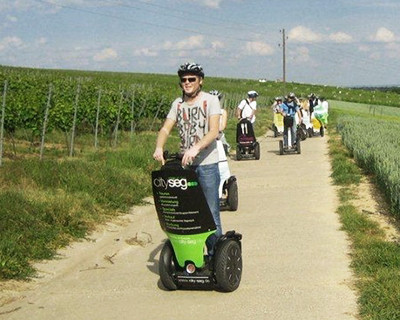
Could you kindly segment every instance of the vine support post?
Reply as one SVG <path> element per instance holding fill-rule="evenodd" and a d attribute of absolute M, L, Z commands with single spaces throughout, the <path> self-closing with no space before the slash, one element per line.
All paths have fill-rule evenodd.
<path fill-rule="evenodd" d="M 101 89 L 99 89 L 98 96 L 97 107 L 96 116 L 95 133 L 95 150 L 97 150 L 98 146 L 98 135 L 99 117 L 100 108 L 101 96 Z"/>
<path fill-rule="evenodd" d="M 135 91 L 133 90 L 132 94 L 131 111 L 131 126 L 130 137 L 132 141 L 133 139 L 135 129 L 134 124 L 134 105 L 135 95 Z"/>
<path fill-rule="evenodd" d="M 156 112 L 151 125 L 150 128 L 149 132 L 150 131 L 154 130 L 153 129 L 154 124 L 158 116 L 160 110 L 163 104 L 164 98 L 162 98 L 159 104 Z"/>
<path fill-rule="evenodd" d="M 133 130 L 135 131 L 137 124 L 137 123 L 139 120 L 146 106 L 147 102 L 146 98 L 145 96 L 142 106 L 138 115 L 137 121 L 135 122 Z"/>
<path fill-rule="evenodd" d="M 118 109 L 116 125 L 114 131 L 114 147 L 116 147 L 118 142 L 118 132 L 120 120 L 120 115 L 122 106 L 123 98 L 123 92 L 120 87 L 120 97 Z"/>
<path fill-rule="evenodd" d="M 51 102 L 52 90 L 52 84 L 49 85 L 49 89 L 46 107 L 44 117 L 43 123 L 41 136 L 40 155 L 40 160 L 44 159 L 43 158 L 44 148 L 45 142 L 45 138 L 47 126 L 49 111 L 50 106 Z"/>
<path fill-rule="evenodd" d="M 2 106 L 0 126 L 0 166 L 2 166 L 3 147 L 4 133 L 4 126 L 5 116 L 6 96 L 7 92 L 8 82 L 9 81 L 5 80 L 4 85 L 2 102 Z"/>
<path fill-rule="evenodd" d="M 69 156 L 72 157 L 74 153 L 74 144 L 76 128 L 77 113 L 79 97 L 81 88 L 81 86 L 82 85 L 78 84 L 77 89 L 75 100 L 74 109 L 74 113 L 72 129 L 71 136 L 71 142 Z"/>

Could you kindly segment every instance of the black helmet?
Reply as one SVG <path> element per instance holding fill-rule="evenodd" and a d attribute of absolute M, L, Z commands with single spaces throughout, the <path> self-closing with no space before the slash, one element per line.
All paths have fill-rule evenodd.
<path fill-rule="evenodd" d="M 212 90 L 208 92 L 211 94 L 217 96 L 219 100 L 221 100 L 223 96 L 223 94 L 217 90 Z"/>
<path fill-rule="evenodd" d="M 258 93 L 255 91 L 253 90 L 248 92 L 248 97 L 250 98 L 254 98 L 258 97 Z"/>
<path fill-rule="evenodd" d="M 202 66 L 196 63 L 186 63 L 182 65 L 181 65 L 178 70 L 178 76 L 181 77 L 184 75 L 189 73 L 194 74 L 203 78 L 204 78 L 204 74 Z"/>

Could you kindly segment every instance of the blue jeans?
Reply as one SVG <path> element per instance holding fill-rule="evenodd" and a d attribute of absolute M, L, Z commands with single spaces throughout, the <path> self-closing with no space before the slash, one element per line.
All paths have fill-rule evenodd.
<path fill-rule="evenodd" d="M 206 200 L 215 222 L 216 228 L 216 232 L 209 237 L 206 242 L 209 256 L 214 254 L 213 250 L 216 243 L 218 239 L 218 237 L 222 235 L 222 231 L 220 215 L 219 190 L 220 178 L 218 163 L 213 164 L 205 165 L 200 165 L 195 168 L 198 178 L 201 187 L 205 196 Z"/>

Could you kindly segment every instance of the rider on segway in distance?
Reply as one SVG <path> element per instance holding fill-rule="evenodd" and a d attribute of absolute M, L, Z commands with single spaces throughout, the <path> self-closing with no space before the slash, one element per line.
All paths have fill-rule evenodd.
<path fill-rule="evenodd" d="M 296 113 L 298 116 L 299 125 L 302 121 L 302 118 L 300 110 L 300 106 L 298 105 L 296 97 L 294 93 L 289 93 L 289 94 L 283 103 L 280 105 L 281 111 L 280 111 L 284 118 L 284 148 L 288 148 L 289 145 L 288 136 L 289 129 L 291 136 L 291 147 L 294 149 L 297 141 L 297 125 L 295 119 Z"/>

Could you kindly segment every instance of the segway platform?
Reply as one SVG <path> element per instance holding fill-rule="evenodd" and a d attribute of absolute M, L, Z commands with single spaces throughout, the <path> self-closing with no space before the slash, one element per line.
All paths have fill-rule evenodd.
<path fill-rule="evenodd" d="M 160 255 L 159 272 L 161 281 L 166 289 L 173 290 L 181 288 L 219 289 L 228 292 L 236 290 L 240 284 L 242 269 L 241 244 L 241 234 L 231 231 L 219 238 L 214 249 L 214 256 L 207 256 L 204 251 L 207 238 L 216 231 L 216 226 L 195 172 L 189 169 L 184 169 L 176 165 L 172 166 L 168 163 L 160 170 L 152 172 L 152 186 L 155 205 L 160 225 L 168 238 L 164 245 Z"/>
<path fill-rule="evenodd" d="M 301 154 L 301 138 L 298 136 L 297 135 L 296 143 L 293 147 L 291 144 L 291 133 L 289 129 L 288 131 L 288 144 L 286 147 L 283 140 L 279 140 L 279 154 L 282 155 L 287 154 L 291 154 L 295 153 L 297 154 Z"/>

